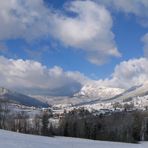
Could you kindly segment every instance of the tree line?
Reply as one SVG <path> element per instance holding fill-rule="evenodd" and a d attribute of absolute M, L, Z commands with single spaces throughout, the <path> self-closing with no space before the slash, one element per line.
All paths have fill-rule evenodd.
<path fill-rule="evenodd" d="M 88 111 L 82 108 L 83 109 L 74 110 L 70 112 L 65 114 L 65 115 L 60 121 L 59 128 L 60 134 L 61 136 L 76 137 L 91 139 L 98 140 L 117 141 L 122 142 L 130 142 L 134 143 L 139 141 L 142 140 L 142 136 L 144 135 L 144 140 L 148 140 L 148 119 L 147 122 L 143 122 L 148 118 L 148 114 L 147 112 L 139 111 L 132 111 L 128 112 L 126 111 L 118 112 L 114 112 L 110 114 L 104 115 L 102 114 L 98 115 L 94 115 Z"/>
<path fill-rule="evenodd" d="M 6 102 L 0 102 L 0 129 L 4 129 L 23 133 L 40 135 L 49 136 L 61 136 L 74 137 L 91 139 L 98 140 L 116 141 L 125 142 L 137 142 L 141 140 L 148 140 L 148 111 L 129 111 L 115 112 L 108 114 L 102 114 L 96 115 L 83 108 L 75 109 L 69 112 L 65 112 L 59 120 L 58 126 L 54 126 L 53 123 L 49 122 L 49 119 L 54 117 L 51 111 L 45 111 L 41 114 L 31 118 L 24 112 L 22 111 L 16 114 L 12 114 L 8 109 L 8 106 Z"/>

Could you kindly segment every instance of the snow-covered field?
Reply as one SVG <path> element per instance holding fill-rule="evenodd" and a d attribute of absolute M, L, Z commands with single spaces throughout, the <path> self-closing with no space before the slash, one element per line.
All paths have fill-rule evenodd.
<path fill-rule="evenodd" d="M 16 133 L 2 130 L 0 130 L 0 148 L 148 148 L 148 142 L 146 142 L 139 144 L 132 144 L 109 142 L 97 141 L 89 140 L 74 138 L 55 137 L 53 137 L 55 138 L 29 135 Z"/>

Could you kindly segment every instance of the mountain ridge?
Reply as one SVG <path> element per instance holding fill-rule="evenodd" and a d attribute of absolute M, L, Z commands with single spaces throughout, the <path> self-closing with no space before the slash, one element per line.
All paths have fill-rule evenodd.
<path fill-rule="evenodd" d="M 126 90 L 119 88 L 109 87 L 101 86 L 97 84 L 88 84 L 84 85 L 78 93 L 74 94 L 75 97 L 83 97 L 94 98 L 102 100 L 109 99 L 107 98 L 113 97 L 120 94 L 124 92 Z"/>
<path fill-rule="evenodd" d="M 3 87 L 0 87 L 0 99 L 4 99 L 3 100 L 9 101 L 23 105 L 29 106 L 42 107 L 48 107 L 48 104 L 45 103 L 40 101 L 35 98 L 19 93 L 15 91 L 12 91 Z"/>

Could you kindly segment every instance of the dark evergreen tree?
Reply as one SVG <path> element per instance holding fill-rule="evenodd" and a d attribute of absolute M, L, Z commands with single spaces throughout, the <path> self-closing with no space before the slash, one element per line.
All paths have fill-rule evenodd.
<path fill-rule="evenodd" d="M 42 135 L 46 136 L 50 135 L 48 126 L 49 122 L 49 116 L 47 112 L 44 112 L 42 119 Z"/>

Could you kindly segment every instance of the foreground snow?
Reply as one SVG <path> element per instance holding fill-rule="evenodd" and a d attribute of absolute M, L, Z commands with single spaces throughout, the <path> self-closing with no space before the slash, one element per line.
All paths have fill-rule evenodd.
<path fill-rule="evenodd" d="M 131 144 L 121 143 L 109 142 L 97 141 L 74 138 L 55 137 L 53 138 L 37 136 L 21 134 L 7 131 L 1 130 L 0 131 L 0 148 L 147 148 L 148 146 L 148 142 L 147 142 L 140 144 Z"/>

